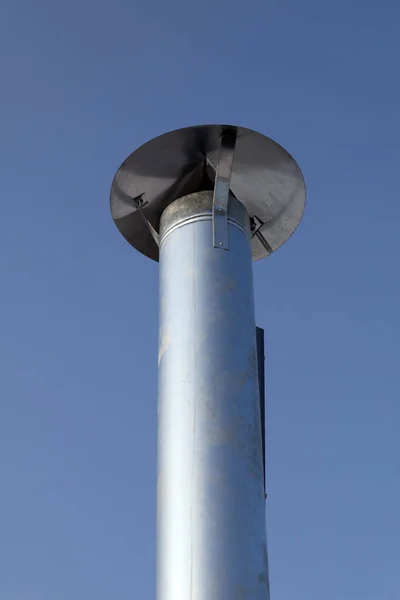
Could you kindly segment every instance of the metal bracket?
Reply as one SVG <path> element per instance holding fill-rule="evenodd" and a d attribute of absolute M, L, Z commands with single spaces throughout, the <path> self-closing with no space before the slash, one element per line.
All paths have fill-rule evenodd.
<path fill-rule="evenodd" d="M 230 188 L 230 181 L 236 142 L 237 128 L 230 128 L 223 131 L 221 137 L 221 144 L 215 180 L 213 200 L 213 247 L 226 250 L 229 250 L 228 229 L 228 207 Z"/>
<path fill-rule="evenodd" d="M 148 228 L 151 235 L 158 246 L 160 246 L 159 235 L 153 227 L 147 218 L 142 208 L 149 204 L 144 199 L 145 194 L 141 194 L 135 198 L 130 198 L 133 205 L 139 212 L 146 225 Z"/>
<path fill-rule="evenodd" d="M 255 235 L 257 237 L 267 252 L 271 253 L 274 252 L 272 248 L 261 232 L 261 228 L 266 224 L 255 215 L 251 219 L 252 239 Z"/>
<path fill-rule="evenodd" d="M 260 409 L 262 442 L 263 471 L 264 477 L 264 490 L 265 498 L 267 498 L 266 483 L 266 436 L 265 425 L 266 411 L 265 388 L 265 350 L 264 329 L 256 327 L 257 362 L 258 366 L 258 377 L 259 389 Z"/>

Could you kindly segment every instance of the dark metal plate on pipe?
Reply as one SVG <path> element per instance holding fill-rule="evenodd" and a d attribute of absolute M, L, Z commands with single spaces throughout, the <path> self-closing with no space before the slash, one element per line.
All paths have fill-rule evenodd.
<path fill-rule="evenodd" d="M 178 198 L 201 190 L 213 190 L 223 130 L 233 126 L 221 125 L 205 125 L 181 129 L 162 135 L 147 142 L 128 157 L 118 170 L 112 183 L 110 199 L 112 216 L 119 230 L 131 245 L 148 257 L 158 261 L 158 246 L 133 199 L 142 197 L 142 211 L 154 229 L 158 232 L 161 214 L 168 205 Z M 305 182 L 296 161 L 278 144 L 266 136 L 246 128 L 236 127 L 237 139 L 230 183 L 231 192 L 246 208 L 249 214 L 257 223 L 257 234 L 252 237 L 252 249 L 253 261 L 262 258 L 279 248 L 292 234 L 300 222 L 305 207 Z"/>

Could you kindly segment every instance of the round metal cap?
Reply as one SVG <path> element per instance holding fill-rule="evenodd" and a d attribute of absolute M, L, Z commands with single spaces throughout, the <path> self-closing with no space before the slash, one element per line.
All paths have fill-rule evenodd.
<path fill-rule="evenodd" d="M 253 224 L 252 253 L 254 261 L 263 258 L 280 247 L 292 234 L 300 222 L 305 206 L 305 185 L 303 176 L 295 160 L 278 144 L 266 136 L 245 128 L 222 125 L 205 125 L 186 128 L 167 133 L 151 140 L 140 147 L 127 158 L 118 170 L 112 183 L 110 199 L 112 216 L 119 230 L 131 245 L 148 257 L 158 261 L 159 248 L 146 223 L 146 219 L 158 233 L 161 215 L 166 207 L 178 198 L 200 191 L 213 190 L 221 143 L 221 134 L 228 128 L 236 132 L 236 144 L 230 181 L 230 191 L 245 206 Z"/>

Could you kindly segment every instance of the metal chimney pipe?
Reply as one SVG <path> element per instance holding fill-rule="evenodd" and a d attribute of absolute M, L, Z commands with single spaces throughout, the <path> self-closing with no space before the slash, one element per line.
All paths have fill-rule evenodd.
<path fill-rule="evenodd" d="M 213 192 L 203 191 L 174 201 L 162 214 L 160 232 L 160 281 L 158 445 L 157 570 L 157 600 L 176 600 L 269 599 L 262 442 L 253 289 L 250 218 L 244 206 L 232 196 L 229 200 L 228 223 L 229 252 L 213 247 L 212 226 Z"/>
<path fill-rule="evenodd" d="M 292 157 L 273 140 L 246 128 L 223 125 L 203 125 L 169 132 L 146 143 L 130 155 L 117 171 L 112 185 L 110 199 L 112 215 L 119 230 L 129 243 L 144 255 L 160 262 L 160 305 L 157 542 L 157 600 L 270 600 L 265 515 L 264 413 L 263 329 L 255 328 L 252 270 L 252 262 L 269 256 L 290 237 L 300 222 L 305 204 L 305 185 L 301 171 Z"/>

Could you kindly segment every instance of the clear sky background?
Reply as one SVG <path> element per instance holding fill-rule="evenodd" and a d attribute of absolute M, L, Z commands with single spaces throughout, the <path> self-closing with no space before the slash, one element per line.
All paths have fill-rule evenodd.
<path fill-rule="evenodd" d="M 67 2 L 2 0 L 0 24 L 1 98 L 0 348 L 0 600 L 153 600 L 155 596 L 156 412 L 158 266 L 132 249 L 117 231 L 109 212 L 109 189 L 115 171 L 128 154 L 148 139 L 172 129 L 196 124 L 225 122 L 250 127 L 274 138 L 293 154 L 305 174 L 309 201 L 303 221 L 291 241 L 270 258 L 255 265 L 257 323 L 266 329 L 268 425 L 268 533 L 272 600 L 394 600 L 400 597 L 400 323 L 399 314 L 400 4 L 395 0 L 301 0 L 204 0 L 200 3 L 180 0 L 71 0 Z"/>

